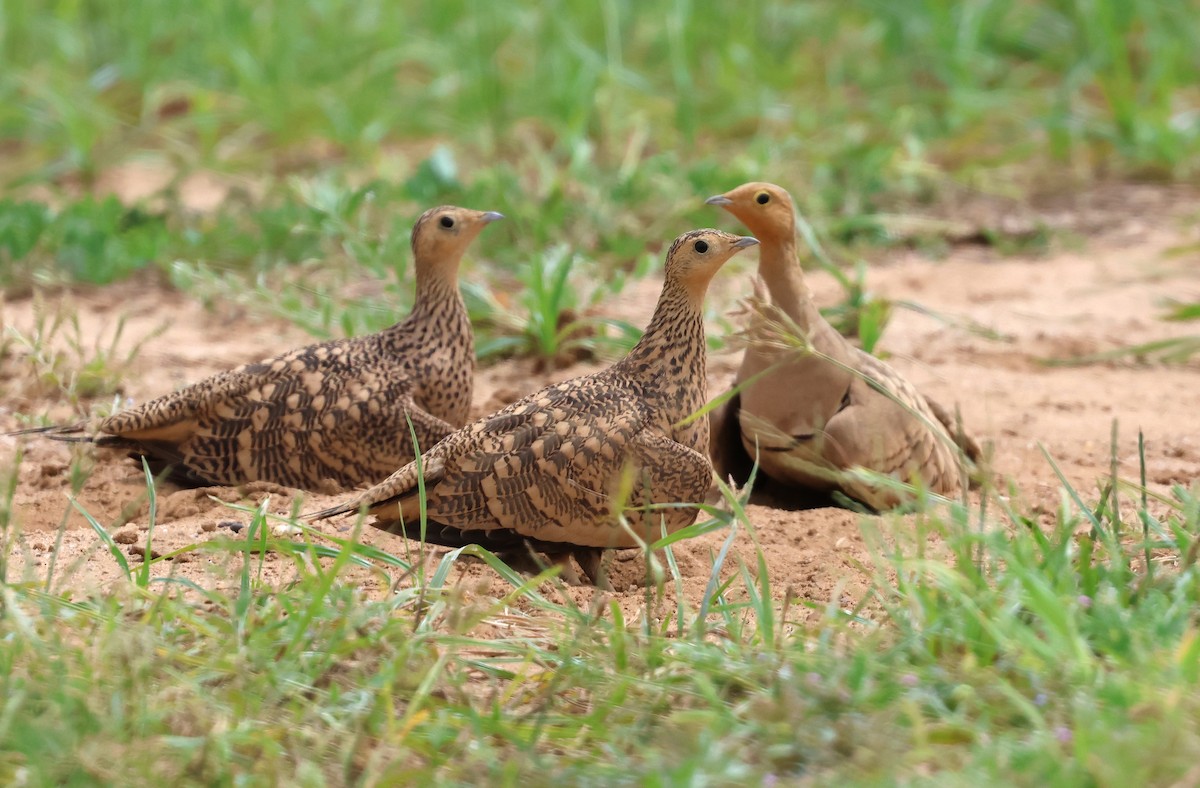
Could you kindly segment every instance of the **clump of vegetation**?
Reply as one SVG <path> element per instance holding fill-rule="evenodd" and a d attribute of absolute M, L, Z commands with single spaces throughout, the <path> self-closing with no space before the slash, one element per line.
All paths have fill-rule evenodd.
<path fill-rule="evenodd" d="M 164 325 L 128 345 L 124 340 L 126 317 L 121 315 L 107 340 L 102 332 L 90 337 L 82 329 L 78 313 L 67 300 L 50 307 L 39 294 L 34 300 L 33 323 L 28 331 L 23 331 L 15 324 L 4 325 L 0 357 L 7 365 L 5 394 L 13 399 L 64 398 L 72 405 L 78 407 L 85 401 L 119 394 L 133 362 L 146 342 L 165 329 Z"/>
<path fill-rule="evenodd" d="M 0 199 L 0 260 L 6 262 L 0 280 L 4 285 L 55 284 L 74 282 L 105 284 L 123 278 L 155 261 L 169 251 L 172 238 L 164 217 L 122 205 L 114 196 L 103 199 L 86 198 L 69 204 L 60 210 L 52 212 L 44 203 Z"/>
<path fill-rule="evenodd" d="M 599 355 L 614 357 L 628 351 L 641 336 L 641 329 L 626 321 L 606 317 L 591 311 L 603 296 L 614 296 L 627 281 L 622 277 L 604 286 L 581 287 L 581 257 L 560 246 L 534 259 L 518 273 L 516 304 L 507 307 L 496 290 L 470 282 L 466 286 L 472 320 L 488 336 L 477 349 L 481 358 L 497 355 L 531 355 L 545 367 L 556 368 Z M 652 258 L 645 255 L 634 276 L 644 275 Z"/>

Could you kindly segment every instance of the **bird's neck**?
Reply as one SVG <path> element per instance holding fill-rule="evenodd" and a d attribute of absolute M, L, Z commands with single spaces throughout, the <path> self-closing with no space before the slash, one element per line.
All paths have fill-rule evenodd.
<path fill-rule="evenodd" d="M 707 400 L 706 345 L 703 309 L 704 283 L 686 284 L 670 280 L 665 285 L 652 318 L 642 338 L 618 366 L 639 381 L 648 399 L 659 403 L 667 420 L 673 424 L 698 410 Z M 699 419 L 685 431 L 690 435 L 707 425 L 707 419 Z"/>
<path fill-rule="evenodd" d="M 408 318 L 393 326 L 393 333 L 406 337 L 407 343 L 413 344 L 413 349 L 419 350 L 418 344 L 429 343 L 429 350 L 452 344 L 446 341 L 453 337 L 464 337 L 469 341 L 472 335 L 465 303 L 454 280 L 444 276 L 418 276 L 413 306 Z M 473 354 L 473 346 L 469 349 Z"/>
<path fill-rule="evenodd" d="M 809 330 L 821 323 L 822 319 L 812 299 L 812 292 L 807 283 L 797 257 L 794 230 L 789 236 L 760 238 L 759 272 L 770 294 L 772 304 L 781 310 L 802 329 Z"/>
<path fill-rule="evenodd" d="M 703 362 L 705 341 L 703 318 L 702 296 L 698 297 L 691 289 L 676 281 L 668 280 L 665 284 L 650 322 L 642 337 L 628 355 L 626 360 L 639 360 L 661 358 L 677 351 L 698 353 L 700 361 Z"/>
<path fill-rule="evenodd" d="M 457 265 L 451 270 L 446 270 L 451 266 L 429 266 L 417 265 L 415 272 L 415 293 L 414 308 L 425 303 L 436 306 L 448 300 L 458 299 L 457 272 Z"/>

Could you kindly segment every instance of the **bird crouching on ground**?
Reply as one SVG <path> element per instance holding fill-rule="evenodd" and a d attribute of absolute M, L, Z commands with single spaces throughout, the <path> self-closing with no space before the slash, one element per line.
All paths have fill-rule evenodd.
<path fill-rule="evenodd" d="M 466 422 L 471 403 L 475 362 L 473 332 L 458 286 L 458 271 L 464 251 L 487 225 L 503 215 L 444 205 L 424 212 L 414 225 L 411 241 L 416 282 L 414 304 L 408 318 L 376 334 L 315 344 L 217 374 L 182 389 L 105 418 L 91 435 L 84 424 L 21 430 L 11 434 L 39 434 L 49 438 L 128 450 L 133 457 L 146 456 L 153 471 L 187 486 L 234 485 L 263 481 L 307 490 L 340 491 L 375 483 L 414 457 L 411 440 L 397 440 L 396 435 L 408 435 L 410 419 L 421 445 L 432 445 Z"/>
<path fill-rule="evenodd" d="M 600 555 L 604 548 L 625 548 L 656 539 L 663 525 L 671 532 L 693 523 L 699 511 L 694 507 L 647 509 L 647 505 L 702 503 L 713 478 L 708 455 L 708 424 L 705 418 L 686 420 L 706 403 L 706 356 L 703 302 L 711 278 L 727 259 L 758 241 L 707 228 L 677 237 L 666 257 L 664 286 L 648 329 L 627 356 L 603 371 L 549 386 L 455 432 L 378 485 L 336 507 L 309 516 L 322 519 L 367 508 L 377 528 L 418 539 L 421 483 L 425 489 L 425 541 L 446 546 L 477 544 L 496 551 L 535 549 L 563 562 L 572 553 L 592 583 L 600 581 Z"/>
<path fill-rule="evenodd" d="M 760 241 L 758 274 L 769 295 L 769 304 L 759 300 L 751 314 L 747 348 L 733 386 L 741 391 L 712 413 L 712 457 L 718 473 L 740 481 L 756 456 L 763 475 L 785 486 L 818 490 L 837 490 L 879 511 L 905 502 L 895 489 L 874 483 L 858 470 L 866 469 L 907 482 L 916 482 L 941 495 L 953 495 L 968 483 L 967 462 L 980 459 L 979 446 L 962 432 L 945 409 L 926 397 L 887 364 L 850 343 L 827 322 L 815 304 L 797 257 L 795 211 L 789 194 L 778 185 L 751 182 L 705 201 L 735 215 Z M 792 333 L 803 347 L 789 347 L 776 339 L 781 331 Z"/>

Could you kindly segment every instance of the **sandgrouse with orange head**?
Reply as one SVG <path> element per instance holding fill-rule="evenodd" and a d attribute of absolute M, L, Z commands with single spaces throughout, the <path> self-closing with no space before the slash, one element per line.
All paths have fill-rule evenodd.
<path fill-rule="evenodd" d="M 606 370 L 549 386 L 457 431 L 381 483 L 339 506 L 311 515 L 318 520 L 367 508 L 377 528 L 418 538 L 421 482 L 425 488 L 426 541 L 447 546 L 474 544 L 505 552 L 527 546 L 563 561 L 572 553 L 593 583 L 598 579 L 601 550 L 636 546 L 639 539 L 653 541 L 664 525 L 671 532 L 694 522 L 698 512 L 693 506 L 646 509 L 649 504 L 702 503 L 713 479 L 708 455 L 708 424 L 706 418 L 686 419 L 704 406 L 707 396 L 703 301 L 711 278 L 725 261 L 757 240 L 713 230 L 696 230 L 676 238 L 667 255 L 664 286 L 648 329 L 628 355 Z"/>
<path fill-rule="evenodd" d="M 733 213 L 761 242 L 758 273 L 769 295 L 769 303 L 757 303 L 748 333 L 749 341 L 734 385 L 742 390 L 712 413 L 712 455 L 718 474 L 740 476 L 755 456 L 764 475 L 787 486 L 817 490 L 837 490 L 876 509 L 889 509 L 904 502 L 900 493 L 853 471 L 861 467 L 908 482 L 918 480 L 933 492 L 952 496 L 968 482 L 962 452 L 972 461 L 979 460 L 979 447 L 957 428 L 951 416 L 888 365 L 850 343 L 824 319 L 813 300 L 797 257 L 795 213 L 789 193 L 771 183 L 749 183 L 705 201 Z M 803 351 L 771 338 L 781 327 L 796 332 L 816 353 Z"/>
<path fill-rule="evenodd" d="M 189 486 L 234 485 L 262 481 L 309 490 L 347 490 L 376 482 L 415 457 L 409 430 L 410 420 L 420 446 L 431 446 L 466 422 L 471 401 L 475 360 L 472 328 L 457 283 L 459 264 L 467 247 L 487 225 L 503 215 L 444 205 L 427 211 L 416 221 L 411 239 L 416 280 L 414 305 L 408 318 L 378 333 L 306 346 L 269 359 L 229 370 L 104 419 L 90 436 L 84 424 L 19 431 L 127 450 L 146 457 L 155 472 L 167 471 L 173 480 Z"/>

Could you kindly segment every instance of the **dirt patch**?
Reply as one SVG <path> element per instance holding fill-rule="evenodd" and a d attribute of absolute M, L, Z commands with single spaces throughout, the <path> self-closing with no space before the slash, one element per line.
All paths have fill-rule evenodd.
<path fill-rule="evenodd" d="M 1076 249 L 1047 256 L 1000 258 L 981 247 L 962 247 L 940 262 L 904 252 L 871 268 L 869 283 L 876 293 L 975 322 L 1004 338 L 988 338 L 903 308 L 896 311 L 881 346 L 893 364 L 941 403 L 957 403 L 968 429 L 992 446 L 995 471 L 1013 482 L 1026 504 L 1052 512 L 1060 503 L 1059 484 L 1040 447 L 1044 446 L 1085 496 L 1093 494 L 1109 471 L 1111 423 L 1119 422 L 1118 461 L 1123 477 L 1137 476 L 1137 432 L 1145 434 L 1149 481 L 1156 490 L 1192 482 L 1200 472 L 1198 365 L 1166 366 L 1121 362 L 1075 368 L 1045 366 L 1039 361 L 1187 334 L 1191 328 L 1158 320 L 1164 299 L 1200 300 L 1197 212 L 1174 205 L 1169 213 L 1130 219 L 1094 233 Z M 124 344 L 154 333 L 126 373 L 119 396 L 136 402 L 222 369 L 310 341 L 294 326 L 220 307 L 205 309 L 183 295 L 135 283 L 61 296 L 79 316 L 83 335 L 103 337 L 126 315 Z M 756 532 L 738 531 L 720 575 L 757 568 L 756 539 L 771 572 L 775 593 L 822 606 L 853 607 L 868 582 L 861 567 L 871 563 L 863 528 L 912 529 L 913 517 L 864 518 L 840 509 L 786 511 L 754 505 L 748 511 Z M 74 463 L 93 463 L 90 452 L 42 440 L 24 441 L 0 437 L 0 468 L 11 465 L 19 449 L 23 453 L 14 507 L 23 535 L 11 557 L 15 571 L 44 579 L 54 560 L 55 587 L 88 590 L 119 581 L 119 569 L 83 515 L 68 500 Z M 263 505 L 274 514 L 321 508 L 336 500 L 263 485 L 183 491 L 165 484 L 160 489 L 151 549 L 157 554 L 215 539 L 244 539 L 251 515 L 234 507 Z M 141 469 L 118 455 L 100 453 L 76 501 L 106 529 L 121 536 L 124 553 L 144 555 L 149 522 Z M 532 362 L 513 361 L 483 369 L 477 379 L 474 410 L 481 416 L 544 383 L 594 370 L 593 364 L 536 375 Z M 68 403 L 23 393 L 30 366 L 21 349 L 11 347 L 1 368 L 0 430 L 21 426 L 16 414 L 47 414 L 62 421 L 78 415 Z M 689 605 L 700 599 L 728 533 L 727 529 L 675 545 L 674 552 Z M 242 556 L 219 552 L 197 552 L 156 565 L 155 574 L 182 576 L 208 586 L 228 587 Z M 637 553 L 622 553 L 609 562 L 615 598 L 630 615 L 644 609 L 646 565 Z M 464 559 L 450 576 L 470 594 L 499 596 L 510 589 L 489 567 Z M 624 295 L 612 313 L 644 324 L 658 285 L 648 280 Z M 715 290 L 715 309 L 726 310 L 750 287 L 748 254 Z M 285 583 L 296 570 L 292 559 L 270 554 L 256 559 L 266 580 Z M 385 593 L 398 575 L 354 569 L 347 576 L 370 593 Z M 732 353 L 710 356 L 711 393 L 727 384 L 738 361 Z M 402 557 L 416 549 L 398 537 L 366 529 L 360 540 Z M 34 320 L 31 300 L 4 305 L 4 323 L 28 332 Z M 812 276 L 819 301 L 837 297 L 837 286 L 829 277 Z M 593 600 L 593 588 L 550 589 L 586 606 Z M 350 522 L 319 523 L 318 532 L 344 538 L 353 534 Z M 664 614 L 671 615 L 675 590 L 668 579 Z M 446 551 L 434 549 L 426 560 L 436 563 Z"/>

